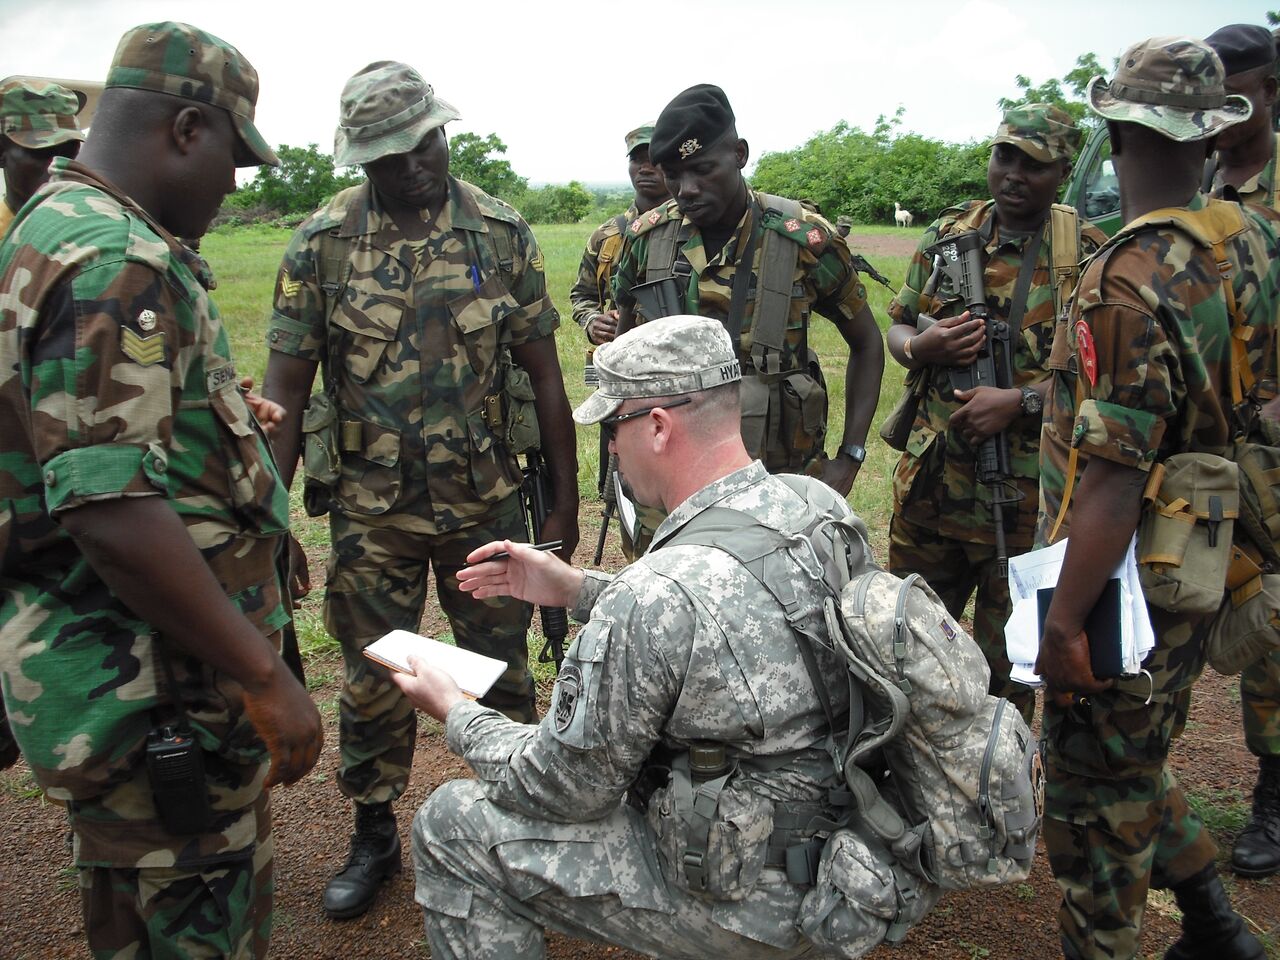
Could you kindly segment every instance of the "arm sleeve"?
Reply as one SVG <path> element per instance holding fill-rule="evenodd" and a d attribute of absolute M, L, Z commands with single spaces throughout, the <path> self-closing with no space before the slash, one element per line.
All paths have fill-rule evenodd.
<path fill-rule="evenodd" d="M 825 235 L 825 244 L 816 256 L 806 247 L 801 253 L 801 259 L 805 266 L 805 272 L 814 289 L 814 310 L 837 323 L 853 319 L 867 303 L 866 288 L 852 263 L 852 255 L 847 243 L 837 236 L 826 221 L 814 215 L 807 215 L 806 222 L 810 231 L 819 230 Z"/>
<path fill-rule="evenodd" d="M 324 361 L 326 338 L 324 303 L 318 264 L 320 255 L 318 234 L 310 236 L 300 228 L 292 237 L 282 260 L 274 291 L 274 307 L 266 335 L 268 348 L 276 351 L 319 363 Z"/>
<path fill-rule="evenodd" d="M 940 231 L 940 221 L 935 221 L 926 231 L 909 264 L 903 286 L 887 308 L 892 322 L 916 326 L 918 315 L 923 311 L 920 302 L 921 295 L 932 272 L 932 262 L 924 251 L 936 242 Z"/>
<path fill-rule="evenodd" d="M 648 610 L 663 610 L 665 623 L 691 622 L 668 616 L 677 600 L 673 590 L 663 604 L 641 603 L 625 580 L 619 580 L 598 605 L 592 620 L 582 629 L 558 676 L 549 713 L 538 726 L 519 725 L 494 711 L 462 703 L 449 712 L 446 730 L 450 747 L 470 763 L 490 800 L 502 806 L 530 816 L 562 823 L 598 819 L 616 806 L 647 760 L 678 695 L 678 683 L 663 654 L 662 635 Z"/>
<path fill-rule="evenodd" d="M 31 412 L 35 455 L 44 469 L 46 501 L 50 516 L 90 500 L 167 493 L 165 475 L 173 418 L 184 378 L 182 364 L 194 340 L 189 303 L 155 268 L 131 261 L 97 262 L 63 282 L 47 299 L 31 348 L 32 375 Z"/>
<path fill-rule="evenodd" d="M 544 258 L 532 231 L 521 219 L 517 225 L 504 224 L 500 227 L 491 221 L 491 228 L 513 228 L 520 256 L 513 273 L 510 291 L 520 308 L 506 318 L 511 344 L 516 345 L 553 335 L 559 324 L 559 314 L 547 292 L 544 270 Z"/>
<path fill-rule="evenodd" d="M 589 238 L 581 260 L 577 277 L 570 293 L 570 301 L 573 320 L 584 329 L 591 316 L 604 311 L 604 303 L 600 301 L 600 292 L 597 278 L 601 240 L 599 228 Z"/>

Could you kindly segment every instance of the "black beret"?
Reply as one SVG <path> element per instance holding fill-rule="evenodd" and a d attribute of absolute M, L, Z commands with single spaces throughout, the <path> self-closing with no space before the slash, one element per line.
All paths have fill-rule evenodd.
<path fill-rule="evenodd" d="M 650 159 L 655 164 L 670 163 L 689 158 L 718 142 L 734 126 L 735 116 L 722 89 L 712 84 L 701 84 L 690 87 L 679 94 L 663 109 L 656 122 L 650 146 Z"/>
<path fill-rule="evenodd" d="M 1233 24 L 1219 29 L 1204 40 L 1213 48 L 1223 63 L 1226 75 L 1230 76 L 1260 67 L 1271 65 L 1276 59 L 1275 42 L 1270 31 L 1260 25 L 1250 24 Z"/>

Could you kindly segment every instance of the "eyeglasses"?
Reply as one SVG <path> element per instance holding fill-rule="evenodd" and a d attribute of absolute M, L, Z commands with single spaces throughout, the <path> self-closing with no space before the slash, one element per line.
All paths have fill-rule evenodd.
<path fill-rule="evenodd" d="M 600 421 L 600 425 L 607 439 L 612 440 L 616 435 L 616 429 L 619 424 L 648 414 L 655 410 L 662 409 L 668 409 L 692 403 L 692 398 L 685 397 L 668 403 L 651 406 L 623 414 L 607 417 Z"/>

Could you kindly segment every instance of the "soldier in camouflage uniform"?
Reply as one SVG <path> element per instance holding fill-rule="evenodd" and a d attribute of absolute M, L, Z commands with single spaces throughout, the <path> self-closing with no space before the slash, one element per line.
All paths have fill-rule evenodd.
<path fill-rule="evenodd" d="M 580 423 L 601 423 L 637 500 L 669 509 L 649 552 L 615 577 L 572 567 L 517 545 L 507 562 L 482 562 L 505 543 L 475 551 L 463 585 L 483 597 L 510 593 L 568 606 L 584 624 L 559 673 L 551 711 L 537 728 L 519 725 L 462 697 L 447 675 L 414 661 L 415 674 L 395 677 L 415 704 L 445 722 L 450 746 L 470 763 L 479 780 L 457 780 L 438 788 L 415 817 L 413 837 L 417 901 L 423 906 L 432 958 L 541 958 L 546 926 L 657 956 L 787 958 L 811 951 L 794 922 L 808 885 L 782 869 L 787 844 L 802 844 L 814 831 L 798 829 L 781 842 L 787 824 L 835 814 L 826 795 L 838 778 L 827 747 L 831 729 L 782 607 L 763 597 L 756 577 L 723 550 L 681 542 L 682 532 L 712 506 L 744 511 L 774 530 L 795 532 L 808 509 L 803 498 L 749 457 L 738 431 L 740 366 L 727 331 L 715 320 L 677 315 L 632 330 L 596 351 L 600 388 L 573 414 Z M 686 813 L 676 785 L 703 771 L 689 750 L 696 745 L 736 766 L 708 820 L 712 836 L 742 830 L 741 848 L 706 851 L 710 891 L 690 893 L 694 869 L 678 840 Z M 794 592 L 797 614 L 819 610 L 823 591 L 821 579 L 783 560 L 771 573 Z M 848 709 L 845 669 L 818 650 L 835 713 Z M 810 496 L 830 518 L 849 516 L 844 500 L 815 479 L 802 479 Z"/>
<path fill-rule="evenodd" d="M 82 162 L 56 159 L 50 182 L 20 212 L 0 253 L 0 413 L 7 424 L 0 486 L 0 682 L 21 750 L 47 794 L 68 804 L 88 944 L 94 956 L 264 956 L 271 926 L 272 839 L 267 787 L 299 778 L 313 766 L 323 738 L 318 712 L 276 651 L 289 614 L 272 560 L 287 523 L 287 496 L 230 357 L 228 336 L 178 237 L 200 237 L 235 183 L 235 167 L 278 162 L 252 123 L 258 85 L 254 68 L 230 45 L 188 25 L 162 22 L 129 30 L 119 44 Z M 203 757 L 204 778 L 174 806 L 155 799 L 144 756 L 152 731 L 189 722 Z M 170 833 L 163 814 L 194 815 L 203 800 L 210 810 Z M 256 400 L 253 407 L 275 421 L 282 412 Z"/>
<path fill-rule="evenodd" d="M 1166 764 L 1169 744 L 1185 724 L 1192 685 L 1202 670 L 1209 617 L 1171 612 L 1148 603 L 1157 643 L 1140 676 L 1102 682 L 1092 675 L 1083 623 L 1138 528 L 1148 470 L 1177 452 L 1224 453 L 1232 435 L 1232 322 L 1212 246 L 1184 224 L 1195 214 L 1241 220 L 1225 242 L 1234 297 L 1242 310 L 1246 360 L 1258 382 L 1275 382 L 1274 325 L 1280 294 L 1280 251 L 1274 226 L 1262 212 L 1203 198 L 1198 192 L 1207 139 L 1250 115 L 1247 100 L 1224 94 L 1222 63 L 1202 41 L 1169 37 L 1148 40 L 1127 50 L 1110 85 L 1096 77 L 1089 87 L 1090 108 L 1107 119 L 1126 226 L 1087 264 L 1070 311 L 1055 334 L 1052 383 L 1041 451 L 1042 514 L 1037 539 L 1047 543 L 1068 491 L 1069 547 L 1043 628 L 1038 670 L 1049 688 L 1042 725 L 1048 758 L 1044 836 L 1050 863 L 1064 896 L 1060 914 L 1063 948 L 1068 958 L 1129 958 L 1136 954 L 1148 888 L 1171 888 L 1183 913 L 1183 934 L 1165 957 L 1262 960 L 1264 950 L 1235 914 L 1214 868 L 1215 846 Z"/>
<path fill-rule="evenodd" d="M 1009 553 L 1031 549 L 1038 503 L 1038 454 L 1040 419 L 1055 317 L 1073 283 L 1056 283 L 1051 208 L 1081 140 L 1079 132 L 1065 111 L 1044 103 L 1009 108 L 993 140 L 987 176 L 993 200 L 972 200 L 948 209 L 927 229 L 909 267 L 903 287 L 888 309 L 893 322 L 886 337 L 890 353 L 910 371 L 904 390 L 919 398 L 911 430 L 893 477 L 894 510 L 890 530 L 889 569 L 898 576 L 921 573 L 958 619 L 976 590 L 973 635 L 985 653 L 991 672 L 991 693 L 1010 699 L 1030 723 L 1035 707 L 1034 690 L 1010 680 L 1011 665 L 1005 650 L 1004 625 L 1011 611 L 1007 578 L 998 575 L 991 497 L 1000 491 L 976 481 L 975 462 L 980 441 L 1003 429 L 1009 445 L 1009 491 L 1019 499 L 1004 511 L 1006 544 Z M 940 239 L 976 229 L 983 239 L 983 283 L 992 322 L 1005 321 L 1010 327 L 1012 385 L 1006 390 L 983 386 L 957 397 L 947 369 L 972 364 L 985 335 L 981 319 L 971 319 L 958 293 L 946 283 L 926 292 L 933 266 L 927 250 Z M 1068 210 L 1071 233 L 1080 238 L 1070 266 L 1105 242 L 1105 235 L 1090 225 L 1077 230 L 1074 211 Z"/>
<path fill-rule="evenodd" d="M 4 235 L 15 214 L 47 179 L 49 163 L 55 156 L 76 157 L 84 136 L 75 117 L 81 108 L 77 96 L 65 87 L 47 80 L 13 78 L 0 85 L 0 167 L 4 170 L 5 196 L 0 208 L 0 238 Z"/>
<path fill-rule="evenodd" d="M 542 536 L 562 540 L 568 557 L 578 542 L 575 438 L 553 336 L 560 318 L 546 292 L 541 251 L 527 225 L 509 205 L 449 176 L 444 124 L 459 114 L 406 64 L 380 61 L 355 74 L 344 88 L 334 154 L 338 165 L 363 165 L 369 181 L 341 192 L 297 229 L 282 260 L 267 339 L 270 350 L 264 393 L 290 411 L 273 440 L 283 479 L 291 482 L 305 433 L 309 510 L 330 512 L 331 544 L 324 609 L 326 628 L 342 645 L 347 671 L 341 700 L 339 789 L 356 804 L 356 828 L 349 861 L 325 892 L 325 910 L 337 919 L 358 916 L 372 903 L 380 882 L 400 869 L 400 846 L 391 804 L 407 787 L 415 740 L 415 713 L 380 668 L 361 656 L 363 648 L 392 629 L 418 630 L 423 613 L 429 567 L 458 645 L 504 660 L 509 667 L 484 702 L 524 722 L 535 719 L 534 688 L 526 658 L 531 607 L 511 598 L 477 603 L 458 592 L 455 575 L 471 549 L 494 538 L 524 539 L 520 466 L 507 443 L 511 407 L 503 390 L 510 358 L 528 373 L 556 496 Z M 306 401 L 322 364 L 326 391 Z M 334 471 L 322 489 L 312 486 L 332 463 Z"/>
<path fill-rule="evenodd" d="M 1248 120 L 1225 130 L 1217 139 L 1217 166 L 1213 195 L 1280 210 L 1280 194 L 1276 185 L 1280 143 L 1271 120 L 1277 97 L 1276 61 L 1273 37 L 1265 27 L 1237 23 L 1214 32 L 1206 40 L 1224 62 L 1226 90 L 1246 97 L 1254 108 Z M 1259 760 L 1259 776 L 1254 790 L 1252 816 L 1232 850 L 1232 867 L 1237 874 L 1248 877 L 1264 877 L 1280 871 L 1280 650 L 1275 650 L 1243 670 L 1240 680 L 1241 705 L 1246 746 Z"/>
<path fill-rule="evenodd" d="M 671 196 L 663 176 L 650 159 L 649 148 L 654 128 L 652 124 L 645 124 L 629 132 L 625 138 L 628 160 L 628 174 L 634 190 L 633 202 L 624 213 L 601 224 L 588 239 L 579 270 L 578 278 L 569 294 L 573 318 L 584 331 L 589 343 L 593 346 L 613 339 L 617 333 L 618 311 L 610 307 L 612 299 L 612 281 L 623 236 L 627 227 L 640 215 L 668 200 Z"/>
<path fill-rule="evenodd" d="M 637 303 L 635 288 L 662 275 L 677 277 L 682 312 L 719 319 L 736 337 L 744 370 L 742 428 L 746 449 L 772 472 L 802 472 L 818 475 L 842 495 L 848 495 L 865 455 L 865 439 L 878 399 L 883 366 L 883 343 L 846 244 L 836 238 L 834 228 L 813 208 L 753 191 L 742 175 L 749 156 L 748 142 L 738 136 L 733 112 L 721 88 L 703 83 L 683 91 L 665 107 L 656 124 L 649 155 L 662 171 L 673 198 L 630 224 L 613 285 L 622 328 L 651 319 Z M 843 433 L 833 459 L 825 454 L 826 392 L 817 358 L 808 350 L 808 328 L 813 311 L 831 319 L 851 350 L 846 367 Z M 765 302 L 786 313 L 776 318 L 779 342 L 771 345 L 758 335 Z M 770 277 L 770 248 L 794 259 L 787 277 Z M 748 258 L 752 272 L 741 277 L 740 308 L 734 309 L 735 279 Z M 659 250 L 671 250 L 660 265 L 655 262 Z"/>

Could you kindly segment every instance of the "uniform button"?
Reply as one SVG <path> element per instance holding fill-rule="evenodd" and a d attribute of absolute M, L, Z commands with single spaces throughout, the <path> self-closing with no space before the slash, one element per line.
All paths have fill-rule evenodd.
<path fill-rule="evenodd" d="M 52 470 L 45 472 L 44 479 L 46 486 L 53 486 L 56 482 L 56 473 Z"/>
<path fill-rule="evenodd" d="M 156 457 L 153 461 L 153 469 L 158 473 L 163 473 L 167 470 L 167 465 L 165 461 Z"/>
<path fill-rule="evenodd" d="M 270 342 L 275 343 L 280 340 L 280 335 L 278 331 L 272 331 L 269 336 Z"/>

